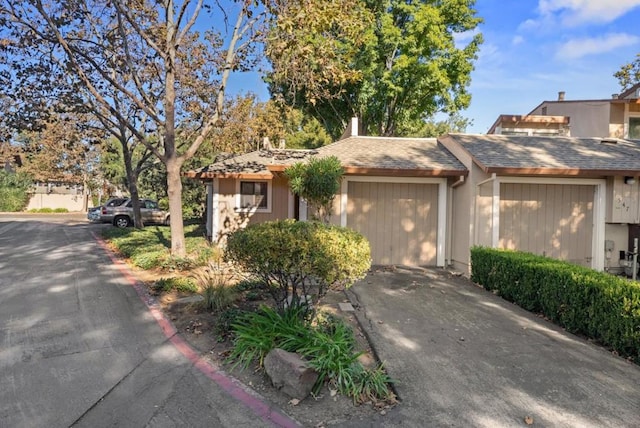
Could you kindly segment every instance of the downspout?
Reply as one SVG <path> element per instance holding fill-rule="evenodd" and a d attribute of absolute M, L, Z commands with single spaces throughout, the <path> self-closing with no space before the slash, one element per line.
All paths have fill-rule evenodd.
<path fill-rule="evenodd" d="M 452 235 L 453 225 L 453 212 L 454 208 L 453 197 L 453 189 L 461 185 L 465 182 L 465 176 L 460 175 L 458 180 L 453 183 L 449 188 L 449 199 L 448 206 L 449 208 L 447 217 L 448 217 L 447 224 L 448 222 L 447 235 L 447 255 L 446 259 L 448 260 L 446 267 L 452 265 L 452 247 L 453 239 Z"/>

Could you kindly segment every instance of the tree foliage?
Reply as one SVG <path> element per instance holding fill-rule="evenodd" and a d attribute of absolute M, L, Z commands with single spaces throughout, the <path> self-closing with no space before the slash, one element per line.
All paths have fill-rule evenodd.
<path fill-rule="evenodd" d="M 301 111 L 274 101 L 259 102 L 254 94 L 248 94 L 227 100 L 225 109 L 217 128 L 209 139 L 208 148 L 214 152 L 225 152 L 242 153 L 252 151 L 260 148 L 264 137 L 268 137 L 275 147 L 279 146 L 281 140 L 285 140 L 286 148 L 316 148 L 331 142 L 331 138 L 316 119 L 305 114 Z"/>
<path fill-rule="evenodd" d="M 90 133 L 78 126 L 85 118 L 81 115 L 53 113 L 34 130 L 21 132 L 14 140 L 14 147 L 20 153 L 23 165 L 18 169 L 27 174 L 37 181 L 59 181 L 73 183 L 84 184 L 94 172 L 98 154 L 95 145 L 100 135 Z"/>
<path fill-rule="evenodd" d="M 313 217 L 326 223 L 331 215 L 332 204 L 334 199 L 340 188 L 341 179 L 344 171 L 338 158 L 333 156 L 322 158 L 312 158 L 306 163 L 298 162 L 289 167 L 285 170 L 285 174 L 288 179 L 291 190 L 294 194 L 298 195 L 307 201 L 309 207 L 314 214 Z"/>
<path fill-rule="evenodd" d="M 636 84 L 640 82 L 640 54 L 639 52 L 634 60 L 626 64 L 622 65 L 618 71 L 614 73 L 614 77 L 617 78 L 622 90 L 622 91 L 626 91 Z"/>
<path fill-rule="evenodd" d="M 373 20 L 373 25 L 366 25 L 361 36 L 351 39 L 344 37 L 337 51 L 340 55 L 328 55 L 322 59 L 322 65 L 311 62 L 290 68 L 288 73 L 278 72 L 292 61 L 291 56 L 271 51 L 269 56 L 275 71 L 270 76 L 270 89 L 273 95 L 283 98 L 288 104 L 298 106 L 318 119 L 334 137 L 340 136 L 351 116 L 358 116 L 366 133 L 370 135 L 408 135 L 436 113 L 454 114 L 469 106 L 470 98 L 467 88 L 470 83 L 470 76 L 482 38 L 475 30 L 481 21 L 473 8 L 475 0 L 436 1 L 360 0 L 353 9 L 360 11 L 363 5 L 367 10 L 359 15 L 364 21 Z M 342 28 L 328 18 L 308 29 L 295 25 L 297 15 L 282 17 L 288 25 L 281 25 L 272 31 L 273 38 L 285 39 L 296 36 L 301 42 L 292 52 L 310 52 L 316 62 L 315 40 L 322 40 L 323 32 Z M 350 74 L 337 85 L 326 81 L 323 70 L 350 69 Z M 284 52 L 288 52 L 289 46 L 276 43 Z M 316 92 L 316 85 L 323 86 L 324 92 Z M 302 38 L 299 34 L 309 34 L 309 38 Z M 469 41 L 465 44 L 466 34 Z"/>
<path fill-rule="evenodd" d="M 9 212 L 15 212 L 23 210 L 27 206 L 29 199 L 29 194 L 28 192 L 32 185 L 32 179 L 28 174 L 21 172 L 15 173 L 6 171 L 4 168 L 0 168 L 0 212 L 4 211 Z"/>
<path fill-rule="evenodd" d="M 265 16 L 257 11 L 255 2 L 237 2 L 230 9 L 207 8 L 203 0 L 170 0 L 159 2 L 150 0 L 112 1 L 89 0 L 57 3 L 38 0 L 5 0 L 0 7 L 1 48 L 10 68 L 1 79 L 12 84 L 23 101 L 22 110 L 28 113 L 36 111 L 43 100 L 61 99 L 63 105 L 91 105 L 92 112 L 101 111 L 114 127 L 126 128 L 127 132 L 148 148 L 165 165 L 171 224 L 172 253 L 180 257 L 185 254 L 182 209 L 181 169 L 186 160 L 192 158 L 219 120 L 223 105 L 227 80 L 231 72 L 251 66 L 254 60 L 252 43 L 260 33 L 256 27 Z M 220 28 L 202 33 L 194 30 L 196 23 L 203 21 L 227 23 L 233 13 L 231 29 Z M 155 137 L 160 145 L 153 145 L 149 136 Z M 207 17 L 204 13 L 217 13 L 221 16 Z"/>
<path fill-rule="evenodd" d="M 300 222 L 293 220 L 281 220 L 250 225 L 246 228 L 237 231 L 229 236 L 225 252 L 226 259 L 239 265 L 242 269 L 255 275 L 267 284 L 278 309 L 282 312 L 288 306 L 300 306 L 308 303 L 305 296 L 311 296 L 315 303 L 324 296 L 329 289 L 348 287 L 365 275 L 371 264 L 369 243 L 362 235 L 351 229 L 328 225 L 317 222 Z"/>

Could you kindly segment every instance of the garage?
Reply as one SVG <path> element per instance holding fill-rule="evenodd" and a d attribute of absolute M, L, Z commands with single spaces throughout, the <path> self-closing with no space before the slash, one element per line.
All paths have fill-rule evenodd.
<path fill-rule="evenodd" d="M 437 264 L 438 237 L 438 195 L 439 183 L 397 182 L 349 181 L 347 191 L 347 226 L 361 233 L 370 241 L 373 264 L 387 265 L 391 264 L 421 266 L 433 266 Z"/>
<path fill-rule="evenodd" d="M 568 261 L 590 267 L 592 259 L 593 215 L 595 186 L 588 185 L 514 183 L 500 183 L 499 247 L 530 252 Z"/>

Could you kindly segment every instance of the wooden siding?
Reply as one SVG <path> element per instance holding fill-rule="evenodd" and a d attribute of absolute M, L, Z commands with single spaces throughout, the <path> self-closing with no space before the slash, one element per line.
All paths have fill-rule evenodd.
<path fill-rule="evenodd" d="M 394 183 L 359 182 L 348 182 L 347 226 L 357 230 L 370 240 L 373 264 L 436 265 L 437 242 L 438 184 Z"/>
<path fill-rule="evenodd" d="M 288 206 L 289 200 L 287 179 L 277 177 L 268 183 L 271 187 L 271 212 L 240 212 L 236 210 L 236 179 L 219 179 L 219 228 L 218 233 L 215 239 L 218 242 L 224 241 L 227 235 L 240 228 L 246 227 L 249 224 L 257 223 L 272 220 L 288 218 Z"/>
<path fill-rule="evenodd" d="M 587 266 L 591 266 L 592 250 L 593 208 L 594 186 L 585 185 L 523 184 L 502 183 L 500 191 L 500 216 L 499 247 L 526 251 L 568 261 Z"/>

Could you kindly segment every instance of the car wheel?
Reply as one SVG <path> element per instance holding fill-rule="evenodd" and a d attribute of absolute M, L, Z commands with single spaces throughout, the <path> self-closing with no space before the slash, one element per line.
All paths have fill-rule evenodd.
<path fill-rule="evenodd" d="M 170 216 L 167 216 L 164 222 L 165 227 L 166 226 L 170 226 Z"/>
<path fill-rule="evenodd" d="M 130 221 L 128 217 L 124 216 L 119 216 L 115 218 L 113 223 L 115 227 L 121 228 L 125 228 L 129 226 L 130 225 Z"/>

